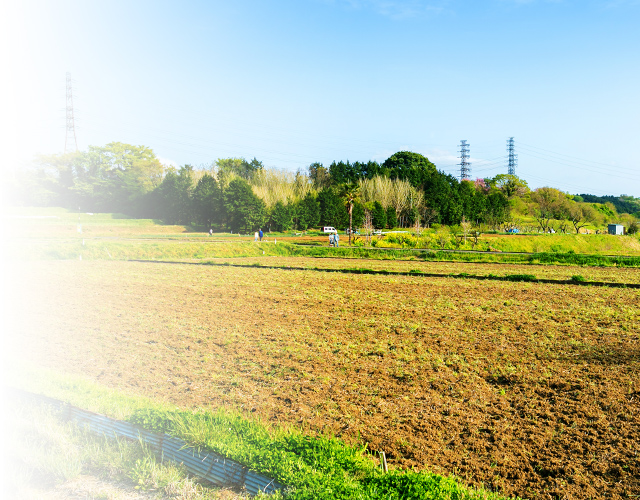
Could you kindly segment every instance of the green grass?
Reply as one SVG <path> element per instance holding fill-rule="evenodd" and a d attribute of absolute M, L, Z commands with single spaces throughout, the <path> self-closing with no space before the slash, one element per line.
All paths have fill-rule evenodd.
<path fill-rule="evenodd" d="M 219 490 L 205 487 L 189 477 L 182 466 L 161 461 L 141 442 L 124 439 L 109 439 L 92 433 L 63 419 L 59 412 L 46 404 L 12 398 L 6 401 L 5 411 L 9 416 L 5 446 L 6 456 L 11 458 L 4 463 L 8 470 L 2 490 L 10 498 L 40 498 L 43 492 L 68 481 L 79 480 L 82 485 L 81 475 L 96 476 L 107 482 L 96 491 L 93 483 L 87 486 L 91 491 L 91 498 L 113 498 L 114 491 L 107 486 L 111 483 L 128 484 L 130 489 L 147 490 L 162 492 L 165 498 L 186 498 L 197 500 L 220 498 Z"/>
<path fill-rule="evenodd" d="M 640 239 L 636 236 L 616 236 L 605 234 L 596 235 L 574 234 L 546 234 L 524 235 L 516 234 L 493 237 L 481 235 L 476 244 L 472 238 L 467 238 L 466 242 L 447 232 L 436 232 L 432 230 L 427 230 L 419 237 L 406 233 L 389 234 L 381 238 L 373 238 L 372 245 L 378 248 L 417 248 L 437 250 L 445 249 L 450 250 L 464 250 L 539 253 L 565 253 L 615 255 L 640 255 Z M 359 245 L 364 245 L 364 240 L 360 238 L 355 242 Z"/>
<path fill-rule="evenodd" d="M 640 255 L 640 241 L 637 236 L 617 236 L 605 234 L 589 234 L 541 234 L 539 235 L 511 235 L 487 239 L 491 247 L 497 250 L 508 252 L 553 253 L 564 253 L 618 255 Z"/>
<path fill-rule="evenodd" d="M 509 274 L 504 277 L 505 281 L 520 282 L 536 282 L 537 280 L 536 276 L 529 274 Z"/>
<path fill-rule="evenodd" d="M 338 438 L 327 436 L 308 436 L 293 428 L 275 427 L 230 411 L 187 410 L 110 390 L 79 378 L 32 369 L 30 376 L 16 375 L 25 389 L 60 399 L 80 407 L 132 422 L 154 431 L 163 431 L 180 438 L 196 446 L 206 447 L 240 462 L 285 484 L 288 488 L 274 497 L 295 500 L 350 499 L 485 499 L 504 499 L 498 494 L 467 487 L 453 477 L 445 477 L 424 471 L 394 470 L 383 473 L 374 455 L 364 446 L 347 445 Z M 150 477 L 152 466 L 147 464 L 144 475 L 140 470 L 137 474 L 143 478 Z"/>
<path fill-rule="evenodd" d="M 205 241 L 201 242 L 185 241 L 113 241 L 101 239 L 85 239 L 78 238 L 54 240 L 16 240 L 8 242 L 6 246 L 7 255 L 13 259 L 52 260 L 171 260 L 178 261 L 241 257 L 272 256 L 329 257 L 359 259 L 505 263 L 518 264 L 545 264 L 608 267 L 640 267 L 640 256 L 614 256 L 553 252 L 526 254 L 514 254 L 420 250 L 412 249 L 385 249 L 366 247 L 337 247 L 303 245 L 281 242 L 256 243 L 245 241 Z"/>

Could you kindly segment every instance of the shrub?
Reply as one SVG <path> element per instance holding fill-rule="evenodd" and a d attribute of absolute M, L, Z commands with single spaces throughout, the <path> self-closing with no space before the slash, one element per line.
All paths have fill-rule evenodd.
<path fill-rule="evenodd" d="M 503 278 L 508 281 L 521 282 L 536 282 L 537 278 L 533 275 L 529 274 L 510 274 L 512 275 L 507 275 Z"/>

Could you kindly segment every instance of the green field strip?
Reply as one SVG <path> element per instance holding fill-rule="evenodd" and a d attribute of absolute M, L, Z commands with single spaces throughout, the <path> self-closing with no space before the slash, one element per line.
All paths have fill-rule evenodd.
<path fill-rule="evenodd" d="M 540 278 L 527 274 L 517 274 L 501 276 L 491 275 L 479 275 L 464 273 L 453 274 L 433 273 L 424 272 L 419 270 L 406 271 L 398 271 L 378 270 L 362 268 L 329 268 L 286 266 L 275 266 L 259 264 L 214 263 L 210 261 L 204 262 L 192 262 L 152 260 L 132 259 L 127 262 L 134 262 L 158 264 L 189 265 L 200 265 L 224 267 L 251 268 L 292 271 L 308 271 L 349 274 L 366 275 L 399 276 L 413 276 L 429 278 L 446 278 L 473 279 L 482 281 L 525 282 L 548 284 L 585 286 L 640 289 L 640 283 L 622 283 L 595 281 L 589 281 L 579 278 L 565 280 L 544 278 Z"/>

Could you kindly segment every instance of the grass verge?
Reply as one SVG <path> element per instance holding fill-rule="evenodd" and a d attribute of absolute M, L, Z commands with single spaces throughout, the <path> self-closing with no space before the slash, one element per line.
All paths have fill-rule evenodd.
<path fill-rule="evenodd" d="M 446 477 L 423 471 L 403 470 L 391 470 L 387 473 L 382 472 L 373 454 L 364 446 L 350 446 L 335 437 L 305 435 L 293 428 L 277 428 L 229 411 L 186 410 L 109 390 L 80 378 L 32 369 L 29 378 L 22 377 L 22 388 L 63 400 L 80 407 L 132 422 L 153 431 L 163 431 L 197 446 L 206 447 L 244 464 L 254 470 L 274 478 L 289 486 L 286 491 L 277 493 L 275 497 L 293 500 L 310 499 L 444 499 L 478 499 L 495 500 L 503 498 L 499 494 L 465 486 L 452 476 Z"/>
<path fill-rule="evenodd" d="M 154 492 L 154 498 L 168 498 L 196 500 L 245 498 L 245 496 L 226 490 L 206 487 L 187 474 L 181 465 L 161 461 L 144 443 L 123 439 L 108 438 L 94 434 L 62 419 L 57 410 L 45 404 L 32 401 L 27 402 L 11 397 L 4 408 L 10 416 L 7 440 L 5 444 L 6 462 L 6 479 L 3 483 L 1 492 L 5 494 L 5 498 L 43 498 L 56 493 L 56 498 L 64 496 L 67 484 L 73 490 L 74 498 L 82 493 L 88 498 L 118 498 L 133 490 Z"/>
<path fill-rule="evenodd" d="M 111 241 L 96 239 L 44 240 L 16 240 L 7 244 L 7 253 L 10 258 L 18 259 L 47 260 L 196 260 L 215 258 L 225 258 L 267 256 L 328 257 L 362 259 L 434 261 L 450 262 L 568 265 L 599 267 L 640 267 L 640 256 L 616 256 L 553 252 L 525 254 L 441 251 L 410 249 L 386 249 L 366 247 L 332 247 L 294 244 L 284 242 L 276 243 L 233 242 L 225 241 L 194 242 L 174 241 Z"/>

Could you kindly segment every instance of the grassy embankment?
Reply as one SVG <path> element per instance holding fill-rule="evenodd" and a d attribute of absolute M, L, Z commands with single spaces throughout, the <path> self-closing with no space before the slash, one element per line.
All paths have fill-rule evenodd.
<path fill-rule="evenodd" d="M 166 432 L 197 446 L 209 448 L 286 484 L 289 488 L 271 498 L 302 499 L 391 499 L 412 498 L 435 499 L 500 499 L 505 497 L 484 490 L 468 488 L 453 477 L 445 477 L 427 472 L 392 470 L 384 474 L 373 456 L 365 447 L 348 446 L 335 437 L 309 437 L 291 427 L 275 427 L 230 411 L 204 411 L 184 409 L 111 390 L 79 378 L 33 369 L 27 378 L 22 378 L 18 385 L 26 389 L 60 399 L 80 407 L 128 421 L 157 432 Z M 27 480 L 32 470 L 59 480 L 70 479 L 84 470 L 109 469 L 133 479 L 142 489 L 172 488 L 178 491 L 190 488 L 204 498 L 214 498 L 187 477 L 179 467 L 159 464 L 144 446 L 128 443 L 109 443 L 54 420 L 46 409 L 35 415 L 39 423 L 28 424 L 27 433 L 34 438 L 27 447 L 21 443 L 25 456 L 20 474 L 22 480 Z"/>
<path fill-rule="evenodd" d="M 380 248 L 419 248 L 457 250 L 473 250 L 485 252 L 493 251 L 502 252 L 549 253 L 565 253 L 611 255 L 633 255 L 640 256 L 640 240 L 636 235 L 618 236 L 603 234 L 538 234 L 530 235 L 508 234 L 493 234 L 481 235 L 476 243 L 473 238 L 469 237 L 465 239 L 444 233 L 427 230 L 419 237 L 406 233 L 389 234 L 374 239 L 373 246 Z"/>

